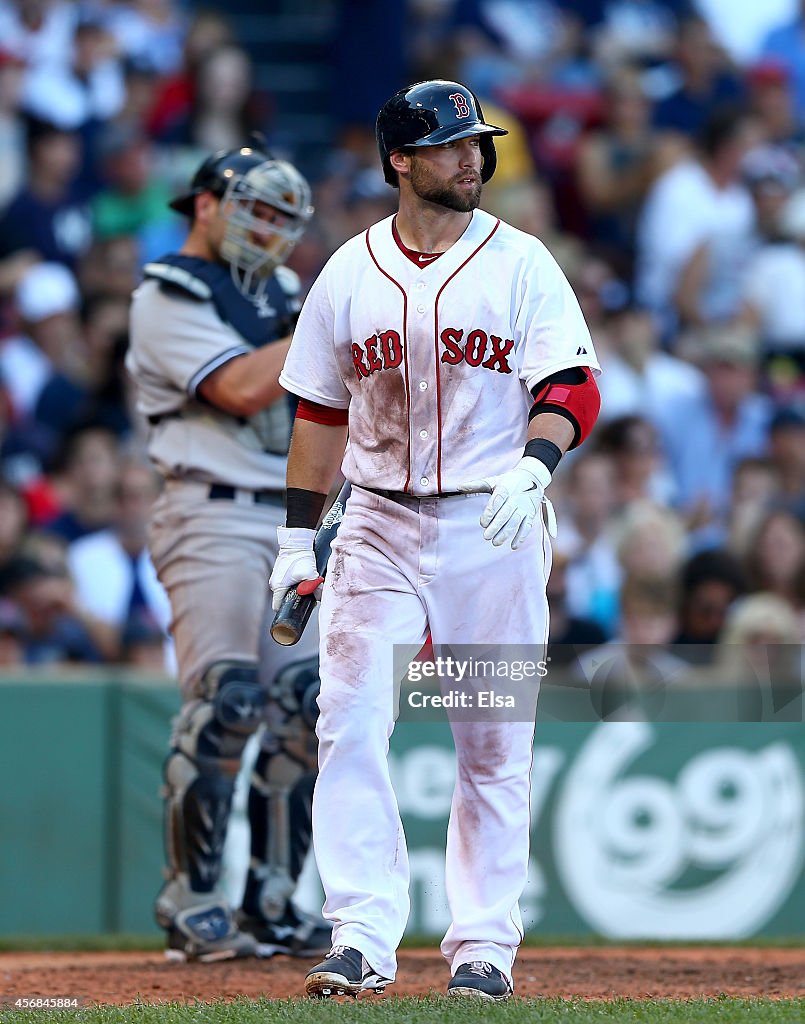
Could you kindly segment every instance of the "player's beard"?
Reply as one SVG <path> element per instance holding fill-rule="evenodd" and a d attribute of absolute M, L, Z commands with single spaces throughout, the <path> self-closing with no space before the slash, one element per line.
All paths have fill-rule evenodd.
<path fill-rule="evenodd" d="M 410 170 L 410 183 L 413 191 L 421 199 L 460 212 L 470 212 L 479 207 L 481 197 L 482 185 L 479 177 L 475 187 L 470 191 L 459 191 L 455 180 L 447 183 L 436 177 L 427 165 L 417 159 L 414 153 Z M 457 177 L 467 177 L 466 173 Z"/>

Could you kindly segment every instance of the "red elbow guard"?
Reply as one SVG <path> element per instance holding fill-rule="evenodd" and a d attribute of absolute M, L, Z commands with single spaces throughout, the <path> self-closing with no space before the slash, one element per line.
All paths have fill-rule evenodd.
<path fill-rule="evenodd" d="M 589 367 L 577 367 L 567 371 L 560 371 L 540 383 L 534 390 L 535 400 L 529 415 L 529 421 L 535 416 L 543 412 L 551 412 L 563 416 L 574 425 L 575 435 L 570 448 L 575 448 L 588 437 L 597 419 L 600 409 L 600 394 L 592 372 Z"/>

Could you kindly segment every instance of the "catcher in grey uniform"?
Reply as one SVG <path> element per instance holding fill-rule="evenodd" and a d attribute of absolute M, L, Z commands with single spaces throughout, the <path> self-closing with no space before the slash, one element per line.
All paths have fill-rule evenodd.
<path fill-rule="evenodd" d="M 167 932 L 168 957 L 206 961 L 279 952 L 305 955 L 329 945 L 329 931 L 290 902 L 310 843 L 310 807 L 316 764 L 317 629 L 309 629 L 299 645 L 284 649 L 269 639 L 267 580 L 277 553 L 276 529 L 284 520 L 284 477 L 291 418 L 288 398 L 277 382 L 299 304 L 299 278 L 283 264 L 312 216 L 309 185 L 292 165 L 249 146 L 211 155 L 196 172 L 189 191 L 170 205 L 190 218 L 189 234 L 180 252 L 144 266 L 144 281 L 133 296 L 128 367 L 138 387 L 138 406 L 150 424 L 149 453 L 166 482 L 150 523 L 149 546 L 159 577 L 169 594 L 183 702 L 164 767 L 167 880 L 156 901 L 156 919 Z M 235 783 L 248 739 L 259 730 L 260 742 L 248 799 L 252 851 L 241 908 L 234 910 L 217 890 Z"/>

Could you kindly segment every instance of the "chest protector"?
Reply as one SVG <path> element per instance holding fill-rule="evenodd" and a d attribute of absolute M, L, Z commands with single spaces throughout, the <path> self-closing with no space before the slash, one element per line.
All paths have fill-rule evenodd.
<path fill-rule="evenodd" d="M 198 258 L 177 254 L 170 254 L 155 262 L 147 263 L 144 268 L 145 277 L 159 280 L 164 289 L 179 291 L 200 302 L 212 302 L 220 319 L 234 329 L 251 346 L 257 348 L 286 336 L 292 329 L 301 305 L 299 297 L 300 283 L 296 274 L 285 266 L 277 267 L 258 303 L 252 302 L 238 290 L 226 266 Z"/>

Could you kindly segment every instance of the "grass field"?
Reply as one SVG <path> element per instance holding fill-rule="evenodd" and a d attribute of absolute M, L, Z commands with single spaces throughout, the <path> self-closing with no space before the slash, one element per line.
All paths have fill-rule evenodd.
<path fill-rule="evenodd" d="M 0 1020 L 14 1024 L 54 1024 L 74 1021 L 83 1024 L 296 1024 L 326 1024 L 358 1021 L 362 1024 L 482 1024 L 493 1021 L 497 1024 L 608 1024 L 731 1024 L 736 1021 L 751 1024 L 801 1024 L 805 1019 L 805 1000 L 755 1000 L 723 998 L 685 1001 L 674 1000 L 612 1001 L 514 999 L 506 1004 L 493 1004 L 477 1001 L 449 999 L 445 997 L 419 999 L 386 997 L 347 1002 L 305 1002 L 298 1000 L 248 1000 L 190 1005 L 171 1004 L 89 1008 L 72 1011 L 21 1011 L 9 1006 L 0 1011 Z"/>

